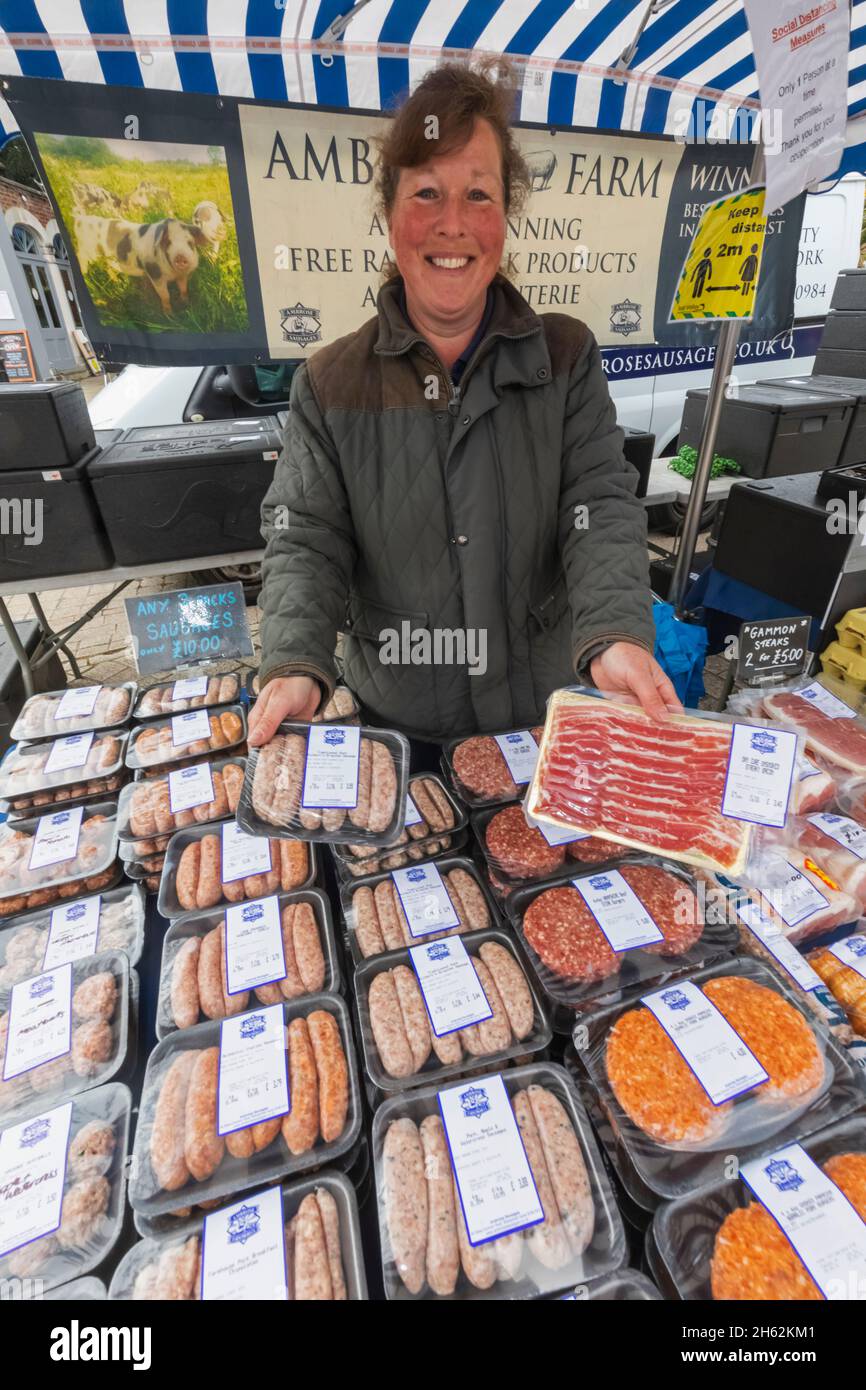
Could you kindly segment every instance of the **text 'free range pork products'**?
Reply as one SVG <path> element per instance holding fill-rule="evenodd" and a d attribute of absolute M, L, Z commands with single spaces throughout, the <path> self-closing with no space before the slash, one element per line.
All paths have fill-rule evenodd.
<path fill-rule="evenodd" d="M 597 834 L 627 845 L 689 863 L 737 872 L 747 860 L 750 827 L 746 822 L 721 814 L 734 727 L 730 725 L 687 715 L 653 719 L 637 707 L 619 705 L 609 700 L 558 690 L 551 698 L 540 755 L 526 805 L 532 817 Z"/>
<path fill-rule="evenodd" d="M 767 694 L 763 700 L 763 709 L 766 715 L 778 724 L 795 730 L 804 735 L 807 749 L 819 758 L 841 770 L 866 775 L 866 730 L 859 718 L 842 713 L 840 717 L 834 717 L 801 692 L 787 691 Z M 842 706 L 842 701 L 836 701 L 837 705 Z"/>
<path fill-rule="evenodd" d="M 502 1077 L 544 1215 L 543 1221 L 499 1237 L 471 1245 L 436 1091 L 431 1086 L 385 1102 L 375 1115 L 373 1135 L 386 1293 L 389 1298 L 506 1298 L 550 1291 L 617 1267 L 624 1254 L 624 1235 L 587 1121 L 563 1068 L 540 1062 L 505 1073 Z M 484 1076 L 475 1083 L 483 1088 Z"/>

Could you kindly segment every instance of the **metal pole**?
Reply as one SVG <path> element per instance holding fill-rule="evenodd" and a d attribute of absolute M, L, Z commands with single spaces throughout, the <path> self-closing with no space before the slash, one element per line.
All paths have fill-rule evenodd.
<path fill-rule="evenodd" d="M 730 320 L 722 322 L 702 427 L 698 457 L 684 520 L 682 536 L 670 589 L 670 599 L 678 617 L 683 617 L 683 602 L 688 586 L 711 469 L 719 420 L 727 383 L 733 367 L 741 326 L 741 320 Z M 759 142 L 755 148 L 750 174 L 750 183 L 755 184 L 764 178 L 764 146 Z"/>

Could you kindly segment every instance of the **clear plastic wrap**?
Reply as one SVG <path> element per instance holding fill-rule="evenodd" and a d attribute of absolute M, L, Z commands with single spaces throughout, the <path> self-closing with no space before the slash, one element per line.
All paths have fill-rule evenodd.
<path fill-rule="evenodd" d="M 18 742 L 49 738 L 53 739 L 71 734 L 116 727 L 128 721 L 137 688 L 134 681 L 115 686 L 108 685 L 81 687 L 72 686 L 64 690 L 35 694 L 26 701 L 10 732 L 11 740 Z"/>
<path fill-rule="evenodd" d="M 62 756 L 64 749 L 57 750 L 58 741 L 16 744 L 11 747 L 0 765 L 0 796 L 7 805 L 8 810 L 20 818 L 21 813 L 66 801 L 74 801 L 118 789 L 125 779 L 124 758 L 128 734 L 94 734 L 88 748 L 81 750 L 86 754 L 85 761 L 77 766 L 53 771 L 45 770 L 50 758 Z M 75 739 L 88 739 L 90 735 L 73 735 Z"/>
<path fill-rule="evenodd" d="M 832 809 L 837 795 L 837 782 L 826 768 L 820 766 L 812 756 L 804 751 L 797 763 L 797 773 L 792 788 L 789 810 L 791 814 L 806 816 L 813 812 Z"/>
<path fill-rule="evenodd" d="M 666 980 L 721 959 L 737 950 L 736 927 L 706 917 L 695 876 L 679 864 L 634 855 L 603 870 L 587 870 L 578 865 L 570 876 L 515 890 L 508 898 L 507 913 L 526 950 L 531 965 L 551 1006 L 551 1017 L 556 1030 L 570 1034 L 577 1013 L 630 998 Z M 615 947 L 610 935 L 611 930 L 641 935 L 648 944 L 625 948 Z M 601 926 L 600 915 L 610 903 L 607 933 Z"/>
<path fill-rule="evenodd" d="M 340 996 L 323 994 L 282 1004 L 283 1021 L 288 1027 L 290 1109 L 274 1132 L 272 1122 L 236 1132 L 224 1142 L 216 1133 L 216 1081 L 203 1076 L 201 1103 L 191 1108 L 187 1103 L 195 1082 L 197 1060 L 189 1063 L 187 1055 L 219 1053 L 222 1023 L 212 1021 L 174 1033 L 157 1044 L 148 1061 L 142 1092 L 129 1187 L 130 1206 L 150 1216 L 175 1211 L 183 1204 L 221 1198 L 329 1165 L 354 1147 L 361 1131 L 362 1103 L 348 1008 Z M 327 1073 L 311 1044 L 313 1026 L 327 1042 Z M 199 1164 L 198 1171 L 208 1175 L 194 1179 L 186 1159 Z M 240 1157 L 244 1149 L 251 1150 L 257 1139 L 263 1146 Z M 251 1025 L 258 1010 L 242 1015 Z M 322 1015 L 331 1017 L 327 1031 L 322 1025 Z"/>
<path fill-rule="evenodd" d="M 453 853 L 465 843 L 466 812 L 456 801 L 439 778 L 428 774 L 417 774 L 409 779 L 404 830 L 393 845 L 377 848 L 364 843 L 334 844 L 331 850 L 341 879 L 346 880 L 393 869 L 449 852 Z"/>
<path fill-rule="evenodd" d="M 861 911 L 866 910 L 866 826 L 848 816 L 837 812 L 817 811 L 804 817 L 789 815 L 784 829 L 763 828 L 759 833 L 760 846 L 793 847 L 799 850 L 844 893 L 854 899 Z"/>
<path fill-rule="evenodd" d="M 5 920 L 0 932 L 0 993 L 20 981 L 43 970 L 48 946 L 53 912 L 58 909 L 45 908 Z M 99 896 L 98 922 L 95 951 L 123 951 L 132 967 L 138 963 L 143 948 L 145 911 L 143 891 L 134 884 L 123 884 Z M 59 957 L 83 948 L 73 943 L 76 920 L 86 923 L 89 918 L 88 899 L 78 898 L 71 903 L 58 905 L 66 920 L 57 920 L 55 938 Z M 64 949 L 63 937 L 69 942 Z"/>
<path fill-rule="evenodd" d="M 659 1276 L 682 1300 L 772 1299 L 796 1301 L 822 1298 L 801 1260 L 779 1226 L 741 1180 L 717 1181 L 700 1191 L 660 1207 L 653 1220 L 654 1260 L 660 1264 Z M 840 1187 L 862 1219 L 866 1219 L 866 1124 L 862 1117 L 852 1117 L 799 1140 L 807 1154 Z M 840 1291 L 840 1298 L 864 1300 L 866 1294 L 861 1278 Z M 766 1145 L 760 1152 L 771 1156 L 780 1145 Z M 847 1272 L 842 1267 L 838 1277 L 845 1282 Z"/>
<path fill-rule="evenodd" d="M 810 943 L 859 918 L 861 910 L 858 900 L 843 890 L 838 882 L 823 870 L 810 851 L 771 842 L 762 832 L 747 867 L 737 880 L 763 912 L 793 944 Z"/>
<path fill-rule="evenodd" d="M 132 842 L 137 857 L 166 848 L 171 833 L 187 827 L 221 820 L 234 815 L 238 802 L 246 763 L 243 757 L 228 757 L 194 764 L 195 771 L 177 768 L 174 782 L 169 781 L 173 774 L 165 773 L 157 777 L 136 781 L 123 788 L 118 801 L 118 833 L 121 841 Z M 182 808 L 172 795 L 172 786 L 176 787 L 176 795 L 183 796 L 185 782 L 191 782 L 195 789 L 185 798 Z M 208 777 L 205 768 L 210 769 L 209 786 L 213 793 L 212 799 L 189 806 L 188 802 L 208 792 Z M 141 842 L 164 841 L 150 849 L 143 849 Z"/>
<path fill-rule="evenodd" d="M 641 851 L 737 875 L 748 861 L 752 824 L 785 819 L 793 776 L 783 777 L 785 747 L 795 759 L 802 746 L 780 730 L 757 725 L 737 742 L 737 725 L 699 710 L 654 719 L 639 707 L 595 694 L 568 689 L 555 691 L 550 698 L 539 757 L 525 807 L 535 820 L 588 832 Z"/>
<path fill-rule="evenodd" d="M 66 808 L 17 824 L 14 829 L 7 825 L 0 826 L 0 879 L 3 895 L 0 899 L 0 918 L 45 906 L 63 899 L 104 890 L 114 885 L 118 880 L 116 802 L 99 802 L 86 807 Z M 43 865 L 30 868 L 32 859 L 38 855 Z"/>
<path fill-rule="evenodd" d="M 575 1027 L 574 1044 L 609 1118 L 615 1147 L 610 1156 L 628 1189 L 630 1166 L 650 1191 L 668 1200 L 717 1179 L 731 1153 L 743 1162 L 773 1143 L 790 1142 L 842 1117 L 862 1103 L 862 1087 L 843 1051 L 773 971 L 754 960 L 738 959 L 695 973 L 690 980 L 712 1002 L 742 1041 L 725 1074 L 748 1075 L 748 1087 L 715 1104 L 678 1048 L 642 1001 L 609 1009 L 587 1017 Z M 665 991 L 668 1010 L 678 1010 L 686 981 L 680 980 Z M 767 1079 L 753 1085 L 753 1071 L 764 1071 Z"/>
<path fill-rule="evenodd" d="M 105 951 L 30 977 L 0 993 L 0 1078 L 10 1071 L 9 1044 L 9 1017 L 15 990 L 26 991 L 25 1002 L 31 1005 L 32 1019 L 28 1021 L 28 1031 L 35 1036 L 54 1026 L 54 1017 L 37 1016 L 37 1007 L 43 999 L 60 1016 L 50 985 L 67 971 L 71 971 L 71 1009 L 63 1022 L 65 1036 L 58 1044 L 53 1058 L 19 1071 L 20 1061 L 15 1063 L 14 1074 L 0 1080 L 0 1119 L 21 1118 L 107 1082 L 128 1071 L 137 1039 L 130 1034 L 131 1006 L 131 979 L 135 978 L 125 953 Z"/>
<path fill-rule="evenodd" d="M 500 1073 L 511 1105 L 519 1104 L 522 1140 L 536 1186 L 543 1183 L 545 1222 L 471 1247 L 458 1209 L 447 1137 L 440 1119 L 439 1091 L 454 1089 L 426 1086 L 387 1099 L 373 1119 L 373 1150 L 385 1291 L 388 1299 L 524 1299 L 568 1288 L 612 1272 L 623 1264 L 627 1249 L 624 1229 L 585 1113 L 566 1070 L 554 1064 L 541 1061 Z M 499 1083 L 493 1075 L 469 1082 L 473 1103 L 485 1103 L 485 1081 Z M 543 1156 L 534 1163 L 529 1159 L 527 1125 L 534 1131 L 535 1150 Z M 555 1126 L 558 1142 L 551 1143 Z"/>
<path fill-rule="evenodd" d="M 340 992 L 340 969 L 329 899 L 320 889 L 310 888 L 276 895 L 282 926 L 285 973 L 256 989 L 233 994 L 230 1010 L 222 982 L 225 975 L 225 910 L 190 915 L 172 923 L 164 936 L 155 1026 L 158 1040 L 178 1029 L 189 1027 L 209 1018 L 222 1018 L 260 1004 L 274 1003 L 314 994 Z M 211 941 L 205 949 L 204 940 L 216 934 L 220 944 Z M 259 902 L 247 902 L 244 909 L 258 909 Z"/>
<path fill-rule="evenodd" d="M 316 847 L 302 840 L 272 839 L 258 845 L 259 837 L 252 837 L 254 841 L 249 850 L 263 855 L 247 873 L 239 873 L 236 863 L 229 871 L 232 876 L 223 881 L 223 845 L 228 842 L 230 854 L 237 847 L 238 835 L 234 822 L 224 822 L 212 828 L 205 825 L 175 833 L 166 851 L 159 891 L 159 912 L 172 920 L 193 911 L 202 911 L 228 903 L 261 897 L 279 891 L 290 891 L 311 885 L 316 875 Z"/>
<path fill-rule="evenodd" d="M 576 874 L 583 865 L 599 865 L 613 863 L 631 852 L 624 846 L 576 831 L 562 831 L 545 824 L 530 825 L 521 804 L 482 809 L 472 815 L 472 827 L 486 862 L 492 880 L 510 892 L 515 887 L 559 876 L 573 863 Z"/>
<path fill-rule="evenodd" d="M 188 711 L 184 714 L 155 719 L 139 726 L 131 733 L 126 753 L 126 765 L 134 770 L 145 769 L 159 769 L 184 764 L 191 759 L 197 761 L 217 753 L 225 754 L 245 743 L 247 735 L 246 711 L 239 705 L 232 705 L 212 713 Z M 195 724 L 191 723 L 191 717 L 200 713 L 204 717 Z M 179 724 L 173 725 L 174 720 L 186 720 L 189 727 Z M 204 734 L 205 721 L 208 732 Z"/>
<path fill-rule="evenodd" d="M 521 729 L 512 729 L 446 741 L 443 745 L 442 762 L 443 770 L 463 800 L 471 807 L 489 806 L 516 800 L 522 797 L 530 780 L 543 730 L 541 725 Z"/>
<path fill-rule="evenodd" d="M 573 1292 L 552 1296 L 565 1301 L 663 1301 L 662 1295 L 654 1283 L 644 1274 L 631 1268 L 623 1268 L 600 1278 L 579 1286 Z"/>
<path fill-rule="evenodd" d="M 48 1300 L 76 1302 L 87 1301 L 102 1301 L 107 1299 L 108 1295 L 106 1285 L 99 1279 L 90 1276 L 74 1280 L 40 1296 Z"/>
<path fill-rule="evenodd" d="M 498 924 L 499 916 L 474 864 L 466 857 L 445 858 L 376 876 L 342 887 L 340 897 L 350 953 L 355 964 L 386 951 L 464 932 L 485 929 Z M 450 911 L 458 918 L 456 924 L 444 926 L 439 930 L 412 935 L 397 886 L 401 874 L 409 875 L 420 893 L 422 884 L 428 888 L 431 915 L 438 910 L 442 889 L 450 903 Z M 422 901 L 419 915 L 423 918 L 425 905 Z"/>
<path fill-rule="evenodd" d="M 804 676 L 784 685 L 760 690 L 744 690 L 733 695 L 728 702 L 728 710 L 766 717 L 778 726 L 795 730 L 804 738 L 806 751 L 835 778 L 853 773 L 866 777 L 866 723 L 849 701 L 853 698 L 851 690 L 823 676 L 819 679 Z"/>
<path fill-rule="evenodd" d="M 109 1083 L 72 1099 L 59 1225 L 55 1230 L 0 1255 L 0 1277 L 33 1280 L 33 1291 L 37 1298 L 50 1293 L 54 1298 L 104 1297 L 104 1292 L 80 1291 L 72 1279 L 90 1287 L 99 1281 L 81 1278 L 104 1263 L 120 1236 L 125 1212 L 124 1185 L 132 1102 L 127 1086 Z M 53 1122 L 43 1114 L 61 1103 L 46 1104 L 28 1122 L 21 1144 L 35 1159 L 47 1127 Z M 17 1118 L 3 1121 L 4 1130 L 21 1123 Z M 26 1181 L 26 1166 L 20 1175 Z"/>
<path fill-rule="evenodd" d="M 810 951 L 806 959 L 844 1011 L 852 1031 L 859 1038 L 866 1038 L 866 920 L 861 919 L 856 932 L 829 945 Z"/>
<path fill-rule="evenodd" d="M 238 700 L 241 690 L 241 673 L 239 669 L 215 673 L 212 668 L 179 669 L 173 680 L 164 680 L 145 687 L 139 687 L 138 696 L 133 711 L 133 719 L 146 720 L 184 712 L 189 709 L 235 704 Z M 195 690 L 190 687 L 186 696 L 180 694 L 174 699 L 172 694 L 177 683 L 198 681 Z M 202 680 L 206 682 L 204 691 L 200 692 L 198 686 Z"/>
<path fill-rule="evenodd" d="M 330 723 L 319 726 L 285 721 L 267 744 L 250 752 L 237 815 L 238 822 L 249 834 L 266 835 L 276 834 L 320 842 L 388 846 L 398 839 L 404 829 L 410 748 L 406 737 L 393 731 Z"/>
<path fill-rule="evenodd" d="M 429 1006 L 408 950 L 393 951 L 366 961 L 355 969 L 354 992 L 366 1071 L 376 1087 L 388 1093 L 401 1092 L 418 1085 L 446 1082 L 480 1066 L 489 1069 L 545 1050 L 552 1035 L 539 994 L 533 986 L 525 956 L 506 931 L 493 929 L 461 937 L 487 1001 L 489 1019 L 466 1028 L 453 1028 L 434 1038 Z"/>
<path fill-rule="evenodd" d="M 280 1188 L 286 1236 L 288 1287 L 284 1286 L 287 1296 L 315 1297 L 321 1301 L 366 1301 L 367 1290 L 357 1202 L 352 1186 L 343 1174 L 328 1169 L 314 1176 L 286 1183 Z M 200 1220 L 181 1234 L 146 1239 L 133 1246 L 120 1260 L 111 1282 L 108 1298 L 115 1301 L 171 1299 L 185 1301 L 201 1298 L 201 1242 L 204 1222 Z M 311 1243 L 309 1231 L 305 1223 L 301 1240 L 296 1237 L 300 1228 L 296 1219 L 303 1203 L 302 1222 L 313 1221 L 313 1231 L 321 1229 L 325 1244 Z M 243 1199 L 243 1220 L 254 1218 L 255 1193 Z M 238 1250 L 239 1263 L 245 1261 L 249 1247 L 243 1241 Z M 225 1218 L 238 1220 L 236 1211 Z M 319 1193 L 326 1194 L 324 1202 L 318 1200 Z M 329 1236 L 334 1248 L 327 1246 Z"/>

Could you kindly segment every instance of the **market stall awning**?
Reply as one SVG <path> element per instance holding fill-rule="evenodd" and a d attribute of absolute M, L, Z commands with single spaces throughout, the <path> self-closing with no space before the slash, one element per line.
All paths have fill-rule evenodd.
<path fill-rule="evenodd" d="M 460 58 L 483 52 L 507 53 L 525 68 L 521 117 L 543 123 L 671 135 L 680 130 L 684 112 L 694 113 L 698 130 L 719 106 L 744 120 L 760 105 L 753 52 L 742 0 L 592 0 L 577 6 L 570 0 L 357 0 L 353 7 L 349 0 L 5 0 L 0 8 L 0 73 L 256 98 L 265 101 L 291 100 L 345 108 L 385 109 L 445 54 Z M 854 0 L 849 58 L 848 147 L 840 171 L 866 168 L 866 102 L 866 0 Z M 16 130 L 14 118 L 0 96 L 0 143 Z"/>

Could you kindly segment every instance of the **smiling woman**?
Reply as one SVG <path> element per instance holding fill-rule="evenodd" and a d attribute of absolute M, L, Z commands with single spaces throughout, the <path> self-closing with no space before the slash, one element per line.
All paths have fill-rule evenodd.
<path fill-rule="evenodd" d="M 423 741 L 540 723 L 550 691 L 588 674 L 602 689 L 635 695 L 652 713 L 678 707 L 672 687 L 651 656 L 654 635 L 646 570 L 645 523 L 595 341 L 584 323 L 563 314 L 537 315 L 500 271 L 508 218 L 519 214 L 530 180 L 509 124 L 518 96 L 509 68 L 489 62 L 475 67 L 447 62 L 428 73 L 394 115 L 379 147 L 376 188 L 395 263 L 377 299 L 377 315 L 356 332 L 318 351 L 294 376 L 285 449 L 263 508 L 267 548 L 263 569 L 261 695 L 250 721 L 250 744 L 265 744 L 288 715 L 308 720 L 333 689 L 335 635 L 344 631 L 344 675 L 371 722 L 398 728 Z M 484 636 L 485 666 L 436 658 L 442 633 Z M 389 633 L 428 634 L 429 665 L 395 659 Z M 469 652 L 471 644 L 450 642 L 446 650 Z M 290 525 L 274 524 L 279 509 Z"/>

